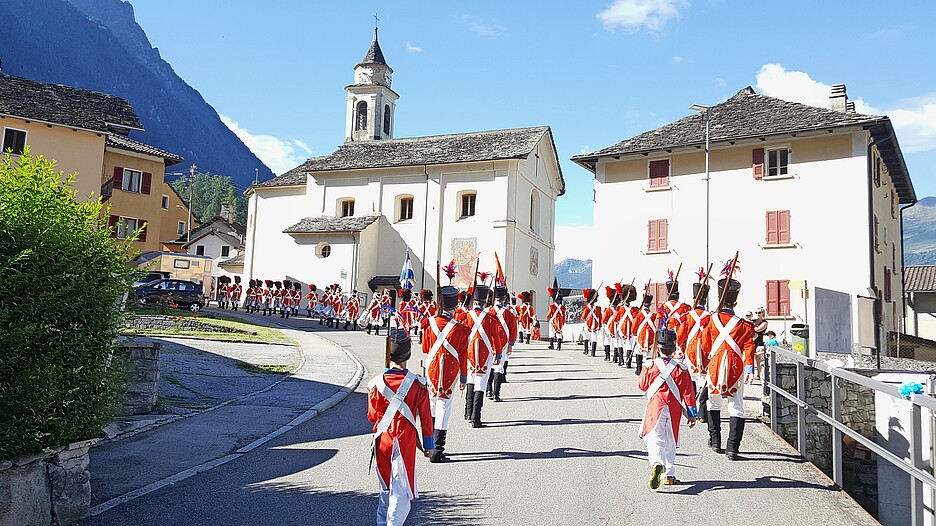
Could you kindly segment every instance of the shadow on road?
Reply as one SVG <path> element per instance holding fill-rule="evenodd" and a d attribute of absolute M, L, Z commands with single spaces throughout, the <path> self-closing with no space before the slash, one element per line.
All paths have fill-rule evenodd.
<path fill-rule="evenodd" d="M 571 381 L 595 381 L 614 380 L 618 380 L 618 377 L 589 377 L 587 378 L 550 378 L 538 379 L 522 380 L 514 382 L 516 383 L 521 383 L 548 382 Z"/>
<path fill-rule="evenodd" d="M 468 453 L 447 453 L 451 462 L 477 462 L 507 460 L 521 460 L 567 458 L 590 458 L 613 457 L 625 457 L 646 460 L 646 452 L 633 450 L 595 451 L 564 447 L 559 447 L 550 451 L 538 452 L 519 452 L 503 451 Z"/>
<path fill-rule="evenodd" d="M 608 399 L 631 398 L 646 398 L 641 394 L 615 394 L 613 395 L 579 395 L 557 396 L 542 396 L 516 397 L 505 397 L 503 402 L 524 402 L 547 401 L 566 401 L 589 400 Z"/>
<path fill-rule="evenodd" d="M 668 491 L 668 493 L 674 493 L 686 495 L 698 495 L 704 492 L 711 491 L 739 489 L 813 489 L 839 491 L 832 485 L 816 484 L 782 477 L 766 476 L 749 481 L 739 480 L 706 480 L 690 482 L 683 482 L 687 487 L 678 491 Z"/>
<path fill-rule="evenodd" d="M 565 418 L 560 420 L 522 420 L 493 422 L 485 423 L 485 427 L 489 427 L 493 428 L 502 427 L 533 426 L 551 426 L 574 425 L 604 424 L 631 423 L 639 423 L 641 419 L 632 419 L 628 418 L 622 419 L 589 419 Z"/>

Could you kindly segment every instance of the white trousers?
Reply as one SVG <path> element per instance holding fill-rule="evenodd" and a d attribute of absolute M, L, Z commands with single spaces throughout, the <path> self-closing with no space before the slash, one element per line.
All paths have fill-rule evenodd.
<path fill-rule="evenodd" d="M 599 339 L 599 331 L 595 330 L 597 331 L 588 331 L 587 336 L 588 334 L 588 341 L 592 343 L 597 343 Z"/>
<path fill-rule="evenodd" d="M 452 410 L 452 398 L 430 398 L 430 405 L 431 411 L 434 421 L 434 429 L 447 430 L 449 420 Z"/>
<path fill-rule="evenodd" d="M 664 466 L 666 476 L 675 476 L 676 448 L 676 444 L 673 431 L 673 422 L 670 415 L 669 407 L 664 407 L 658 420 L 656 425 L 644 438 L 647 444 L 649 461 L 651 465 L 658 463 Z"/>
<path fill-rule="evenodd" d="M 503 374 L 505 371 L 505 365 L 509 360 L 510 355 L 506 352 L 509 346 L 505 346 L 502 350 L 502 357 L 500 363 L 497 365 L 493 366 L 494 371 Z"/>
<path fill-rule="evenodd" d="M 486 391 L 488 379 L 492 373 L 493 367 L 493 356 L 487 360 L 486 374 L 469 373 L 469 383 L 473 384 L 475 390 Z"/>
<path fill-rule="evenodd" d="M 377 526 L 402 526 L 410 512 L 412 496 L 410 492 L 405 465 L 399 451 L 399 443 L 394 440 L 393 456 L 391 463 L 390 483 L 388 487 L 384 485 L 383 479 L 378 475 L 380 486 L 376 522 Z"/>
<path fill-rule="evenodd" d="M 632 336 L 627 336 L 629 337 L 625 339 L 625 343 L 624 346 L 626 350 L 632 350 L 636 348 L 636 337 Z"/>
<path fill-rule="evenodd" d="M 625 340 L 620 334 L 614 336 L 613 347 L 619 349 L 621 349 L 625 347 Z"/>
<path fill-rule="evenodd" d="M 727 408 L 729 417 L 737 417 L 744 418 L 745 416 L 743 393 L 744 387 L 744 382 L 739 380 L 736 393 L 730 397 L 725 397 L 721 395 L 716 395 L 712 394 L 710 389 L 707 405 L 708 411 L 721 411 L 725 401 L 727 398 Z"/>

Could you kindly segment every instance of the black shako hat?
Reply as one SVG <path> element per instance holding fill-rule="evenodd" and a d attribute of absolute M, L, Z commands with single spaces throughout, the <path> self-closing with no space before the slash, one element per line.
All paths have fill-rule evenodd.
<path fill-rule="evenodd" d="M 642 306 L 650 306 L 653 302 L 654 298 L 652 294 L 646 293 L 643 296 Z"/>
<path fill-rule="evenodd" d="M 402 363 L 410 359 L 412 343 L 408 331 L 402 328 L 391 328 L 388 337 L 390 340 L 390 360 L 394 363 Z"/>
<path fill-rule="evenodd" d="M 667 299 L 675 301 L 679 298 L 679 281 L 667 281 L 665 284 L 666 289 L 668 292 L 668 297 Z"/>
<path fill-rule="evenodd" d="M 439 289 L 440 304 L 443 311 L 450 311 L 456 309 L 458 305 L 458 300 L 459 290 L 453 286 L 444 286 Z"/>
<path fill-rule="evenodd" d="M 507 298 L 509 294 L 507 287 L 495 286 L 494 289 L 494 295 L 496 299 Z"/>
<path fill-rule="evenodd" d="M 733 305 L 737 303 L 737 300 L 741 286 L 739 281 L 732 279 L 725 290 L 727 280 L 723 278 L 719 280 L 717 284 L 718 288 L 719 296 L 724 298 L 723 305 Z"/>
<path fill-rule="evenodd" d="M 675 350 L 676 344 L 676 333 L 674 330 L 666 328 L 660 328 L 657 332 L 657 343 L 660 349 L 670 351 Z"/>
<path fill-rule="evenodd" d="M 707 302 L 707 298 L 710 288 L 710 286 L 706 283 L 693 283 L 693 297 L 697 299 L 697 306 L 705 306 Z M 703 291 L 700 293 L 700 289 Z"/>
<path fill-rule="evenodd" d="M 490 287 L 483 285 L 479 284 L 474 286 L 473 297 L 474 300 L 480 302 L 487 302 L 490 292 Z"/>

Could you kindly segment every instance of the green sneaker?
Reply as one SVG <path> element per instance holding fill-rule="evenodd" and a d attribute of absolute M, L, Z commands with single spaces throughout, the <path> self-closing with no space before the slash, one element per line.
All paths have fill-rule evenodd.
<path fill-rule="evenodd" d="M 655 463 L 652 468 L 652 475 L 649 484 L 650 489 L 655 490 L 659 489 L 661 482 L 661 477 L 664 471 L 664 466 L 659 463 Z"/>

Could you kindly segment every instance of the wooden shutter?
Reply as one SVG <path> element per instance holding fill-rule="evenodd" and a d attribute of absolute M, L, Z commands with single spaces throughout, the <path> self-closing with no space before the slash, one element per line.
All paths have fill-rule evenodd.
<path fill-rule="evenodd" d="M 141 191 L 142 194 L 150 194 L 151 189 L 152 177 L 152 173 L 147 173 L 145 172 L 142 174 Z"/>
<path fill-rule="evenodd" d="M 650 161 L 650 187 L 655 188 L 669 186 L 669 160 Z"/>
<path fill-rule="evenodd" d="M 138 223 L 142 223 L 142 227 L 141 225 L 139 235 L 138 237 L 138 241 L 142 242 L 146 242 L 146 238 L 147 228 L 148 224 L 142 220 L 138 220 Z"/>
<path fill-rule="evenodd" d="M 753 151 L 753 177 L 758 180 L 762 179 L 764 177 L 764 173 L 765 165 L 764 167 L 765 152 L 764 148 L 754 148 Z"/>
<path fill-rule="evenodd" d="M 768 211 L 766 214 L 767 219 L 766 220 L 767 229 L 766 238 L 767 245 L 774 245 L 779 243 L 778 238 L 778 211 Z"/>
<path fill-rule="evenodd" d="M 884 270 L 884 279 L 883 283 L 884 287 L 884 302 L 891 302 L 891 275 L 887 267 L 885 265 Z"/>
<path fill-rule="evenodd" d="M 116 238 L 117 234 L 117 230 L 116 228 L 119 221 L 119 216 L 113 215 L 109 215 L 108 222 L 108 226 L 111 230 L 111 237 Z"/>
<path fill-rule="evenodd" d="M 668 250 L 668 220 L 663 219 L 658 221 L 658 240 L 657 242 L 658 250 Z"/>
<path fill-rule="evenodd" d="M 790 210 L 777 211 L 778 235 L 778 243 L 783 244 L 790 244 Z"/>
<path fill-rule="evenodd" d="M 122 189 L 123 169 L 122 167 L 116 167 L 115 165 L 114 171 L 113 188 L 118 189 Z"/>
<path fill-rule="evenodd" d="M 767 280 L 766 285 L 766 301 L 767 303 L 766 308 L 768 316 L 777 316 L 779 312 L 779 293 L 777 280 Z"/>
<path fill-rule="evenodd" d="M 648 223 L 648 250 L 653 251 L 657 250 L 656 220 L 649 220 Z"/>
<path fill-rule="evenodd" d="M 781 316 L 789 316 L 790 312 L 790 299 L 789 280 L 777 280 L 779 296 L 778 314 Z"/>

